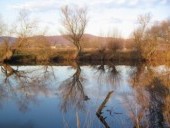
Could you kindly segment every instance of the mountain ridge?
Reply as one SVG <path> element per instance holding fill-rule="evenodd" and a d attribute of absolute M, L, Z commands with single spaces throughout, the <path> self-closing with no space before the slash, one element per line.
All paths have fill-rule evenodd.
<path fill-rule="evenodd" d="M 56 45 L 65 46 L 73 46 L 73 44 L 62 35 L 55 35 L 49 36 L 38 35 L 30 37 L 31 38 L 41 37 L 39 38 L 44 37 L 49 41 L 49 42 L 51 46 L 58 46 Z M 83 42 L 87 42 L 91 43 L 98 42 L 98 44 L 106 42 L 107 39 L 113 39 L 113 37 L 106 37 L 98 36 L 90 34 L 84 34 L 82 38 Z M 15 42 L 17 38 L 16 37 L 8 36 L 0 36 L 0 43 L 4 42 L 3 41 L 3 38 L 5 38 L 9 39 L 10 44 L 14 43 Z"/>

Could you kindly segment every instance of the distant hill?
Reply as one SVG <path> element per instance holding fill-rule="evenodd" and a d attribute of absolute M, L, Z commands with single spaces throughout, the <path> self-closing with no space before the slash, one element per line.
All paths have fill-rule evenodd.
<path fill-rule="evenodd" d="M 14 37 L 2 36 L 0 36 L 0 42 L 1 44 L 4 40 L 5 39 L 9 41 L 11 43 L 15 42 L 16 38 Z"/>
<path fill-rule="evenodd" d="M 55 36 L 45 36 L 51 45 L 59 44 L 62 45 L 72 45 L 72 43 L 62 36 L 61 35 L 57 35 Z M 2 43 L 5 38 L 9 40 L 9 42 L 13 43 L 14 42 L 15 42 L 17 38 L 14 37 L 0 36 L 0 43 Z M 93 39 L 102 38 L 104 37 L 99 37 L 88 34 L 85 34 L 84 37 L 90 39 L 95 40 Z M 36 35 L 35 37 L 37 37 Z"/>
<path fill-rule="evenodd" d="M 45 36 L 51 45 L 59 44 L 68 45 L 71 43 L 62 36 Z M 17 38 L 13 37 L 1 36 L 0 38 L 0 42 L 1 44 L 4 40 L 8 40 L 10 43 L 14 43 L 15 42 Z M 40 37 L 42 36 L 40 36 L 36 36 L 32 37 L 29 38 L 32 38 L 37 37 L 35 38 Z"/>
<path fill-rule="evenodd" d="M 105 45 L 106 40 L 111 39 L 113 38 L 109 37 L 106 37 L 96 36 L 88 34 L 84 34 L 83 39 L 82 45 L 85 47 L 98 47 L 103 45 L 104 43 Z M 65 46 L 73 46 L 73 44 L 65 38 L 64 37 L 60 35 L 55 35 L 57 36 L 45 36 L 49 42 L 51 46 L 62 46 L 60 47 Z M 8 37 L 2 36 L 4 37 L 0 37 L 0 43 L 4 42 L 3 41 L 3 38 L 8 38 L 8 39 L 10 43 L 14 43 L 15 42 L 17 38 L 13 37 Z M 37 38 L 41 37 L 40 38 L 43 36 L 36 36 L 32 37 L 29 38 L 39 37 Z"/>
<path fill-rule="evenodd" d="M 46 36 L 46 37 L 52 46 L 53 45 L 67 45 L 72 46 L 73 44 L 68 40 L 62 36 Z M 84 34 L 83 39 L 84 42 L 88 42 L 89 40 L 92 41 L 96 41 L 96 40 L 104 42 L 102 41 L 106 39 L 105 37 L 101 37 L 88 34 Z"/>
<path fill-rule="evenodd" d="M 54 46 L 57 45 L 71 45 L 73 44 L 62 36 L 46 36 L 46 37 L 50 44 Z"/>

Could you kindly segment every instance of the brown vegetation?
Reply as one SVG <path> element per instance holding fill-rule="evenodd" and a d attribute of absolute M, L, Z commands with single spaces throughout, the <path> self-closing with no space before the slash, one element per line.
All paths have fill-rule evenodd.
<path fill-rule="evenodd" d="M 1 37 L 2 40 L 0 48 L 1 48 L 0 54 L 1 60 L 2 61 L 7 61 L 9 60 L 15 55 L 22 52 L 24 53 L 25 51 L 25 49 L 29 49 L 33 47 L 33 48 L 37 48 L 39 49 L 39 53 L 38 51 L 34 50 L 30 55 L 35 55 L 38 60 L 48 60 L 49 57 L 47 56 L 51 54 L 49 54 L 48 51 L 44 51 L 48 48 L 49 48 L 49 44 L 47 40 L 42 36 L 37 36 L 35 37 L 36 34 L 39 33 L 37 29 L 37 22 L 33 21 L 35 20 L 30 20 L 28 12 L 22 10 L 19 14 L 17 21 L 16 20 L 17 24 L 10 29 L 7 29 L 7 26 L 4 30 L 0 25 L 1 31 L 1 35 L 9 35 L 7 36 Z M 11 43 L 10 36 L 11 34 L 16 36 L 16 41 Z M 42 35 L 45 33 L 41 33 Z M 36 53 L 38 52 L 38 54 Z"/>
<path fill-rule="evenodd" d="M 154 25 L 150 27 L 149 24 L 151 18 L 150 14 L 145 14 L 147 15 L 143 15 L 138 18 L 138 22 L 139 24 L 138 28 L 134 31 L 133 36 L 134 41 L 135 45 L 135 49 L 140 53 L 143 58 L 143 59 L 147 60 L 151 60 L 156 59 L 158 58 L 156 52 L 160 52 L 166 50 L 168 53 L 168 47 L 170 47 L 169 41 L 170 33 L 170 22 L 169 20 L 163 21 L 159 23 L 155 23 Z M 167 48 L 162 48 L 163 44 L 167 44 Z M 165 56 L 162 56 L 163 58 L 168 59 L 170 59 Z"/>
<path fill-rule="evenodd" d="M 169 102 L 170 104 L 169 95 L 169 90 L 170 82 L 169 75 L 170 75 L 168 70 L 165 70 L 161 72 L 157 70 L 155 70 L 155 66 L 150 66 L 149 64 L 145 65 L 141 64 L 143 65 L 138 65 L 134 71 L 132 72 L 130 80 L 129 80 L 133 87 L 135 92 L 134 93 L 135 98 L 133 100 L 129 98 L 129 100 L 126 95 L 124 98 L 126 100 L 125 105 L 129 112 L 129 114 L 136 127 L 140 128 L 145 127 L 162 127 L 164 126 L 163 122 L 167 122 L 166 126 L 169 126 L 169 120 L 168 120 L 170 116 L 169 111 Z"/>

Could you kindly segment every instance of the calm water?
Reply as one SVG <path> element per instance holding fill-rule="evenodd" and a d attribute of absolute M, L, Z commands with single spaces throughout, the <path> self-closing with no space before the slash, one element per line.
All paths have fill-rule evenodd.
<path fill-rule="evenodd" d="M 80 66 L 76 64 L 69 66 L 47 66 L 42 65 L 28 66 L 12 66 L 5 64 L 1 65 L 0 78 L 0 128 L 101 128 L 105 127 L 118 128 L 132 128 L 136 127 L 143 128 L 170 128 L 170 68 L 164 65 L 156 66 L 141 65 L 135 66 L 116 65 L 112 64 L 104 65 L 96 65 Z"/>

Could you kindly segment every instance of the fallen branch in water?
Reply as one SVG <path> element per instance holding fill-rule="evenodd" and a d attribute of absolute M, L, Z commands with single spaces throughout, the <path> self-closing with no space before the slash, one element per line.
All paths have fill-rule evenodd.
<path fill-rule="evenodd" d="M 106 104 L 110 98 L 113 92 L 114 91 L 110 91 L 107 95 L 105 99 L 100 106 L 97 111 L 96 114 L 99 119 L 103 124 L 105 127 L 106 128 L 110 128 L 106 121 L 104 120 L 107 119 L 102 116 L 102 111 Z"/>

